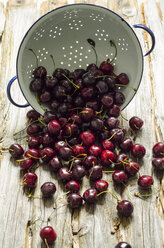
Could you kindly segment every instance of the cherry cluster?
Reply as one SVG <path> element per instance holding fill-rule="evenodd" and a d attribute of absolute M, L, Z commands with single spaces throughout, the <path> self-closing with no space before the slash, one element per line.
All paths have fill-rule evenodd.
<path fill-rule="evenodd" d="M 23 180 L 23 186 L 29 190 L 29 197 L 36 185 L 38 177 L 34 171 L 35 166 L 40 161 L 48 164 L 51 171 L 57 174 L 59 179 L 65 186 L 67 193 L 67 202 L 71 208 L 80 208 L 84 202 L 87 204 L 96 204 L 100 195 L 108 192 L 116 199 L 117 203 L 116 207 L 118 214 L 127 217 L 131 216 L 133 212 L 133 204 L 127 200 L 120 201 L 115 193 L 108 190 L 108 182 L 102 179 L 104 173 L 112 173 L 112 180 L 115 185 L 122 185 L 126 184 L 129 178 L 135 176 L 140 169 L 139 160 L 143 158 L 147 151 L 144 146 L 135 142 L 131 137 L 127 137 L 127 133 L 125 129 L 120 126 L 119 116 L 121 115 L 120 106 L 124 103 L 125 99 L 124 95 L 117 89 L 121 86 L 127 86 L 129 82 L 128 76 L 124 73 L 120 73 L 117 77 L 113 71 L 114 67 L 107 61 L 103 61 L 99 67 L 95 64 L 91 64 L 85 69 L 76 69 L 73 73 L 65 69 L 58 68 L 54 71 L 52 76 L 47 76 L 47 70 L 42 66 L 37 67 L 33 73 L 34 78 L 30 84 L 31 91 L 36 92 L 39 103 L 45 103 L 49 105 L 50 110 L 45 112 L 42 116 L 34 110 L 28 111 L 27 116 L 30 123 L 27 128 L 28 142 L 29 149 L 25 152 L 23 148 L 18 144 L 12 144 L 9 148 L 10 155 L 19 162 L 20 168 L 24 173 Z M 153 153 L 156 157 L 152 160 L 153 167 L 158 170 L 164 170 L 164 143 L 160 142 L 153 146 Z M 55 241 L 56 234 L 52 227 L 46 226 L 41 230 L 40 235 L 47 246 Z M 43 197 L 51 198 L 56 191 L 56 185 L 52 182 L 46 182 L 40 187 Z M 141 118 L 134 116 L 129 120 L 129 126 L 135 135 L 142 127 L 143 123 Z M 141 175 L 138 180 L 138 185 L 143 189 L 149 189 L 153 184 L 153 178 L 148 175 Z M 79 193 L 83 176 L 87 176 L 90 182 L 93 186 L 85 191 L 82 196 Z M 125 242 L 121 242 L 115 247 L 132 247 Z"/>

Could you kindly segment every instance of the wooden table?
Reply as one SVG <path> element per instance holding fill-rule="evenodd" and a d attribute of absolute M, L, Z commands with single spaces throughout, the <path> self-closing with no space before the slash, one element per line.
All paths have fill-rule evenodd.
<path fill-rule="evenodd" d="M 26 121 L 26 112 L 31 108 L 21 109 L 14 106 L 8 101 L 6 93 L 7 83 L 16 72 L 16 58 L 19 45 L 25 33 L 37 18 L 50 10 L 62 5 L 80 2 L 98 4 L 109 8 L 119 14 L 131 24 L 143 23 L 154 31 L 156 39 L 156 46 L 153 52 L 144 59 L 144 72 L 141 85 L 134 99 L 123 112 L 124 117 L 128 119 L 134 115 L 140 116 L 144 121 L 144 126 L 141 132 L 137 136 L 136 143 L 141 143 L 146 147 L 147 151 L 146 155 L 143 160 L 140 172 L 142 174 L 152 175 L 154 179 L 154 185 L 160 192 L 145 199 L 136 198 L 133 193 L 138 191 L 138 187 L 135 179 L 129 181 L 128 186 L 128 190 L 121 191 L 117 190 L 120 199 L 127 199 L 129 190 L 130 198 L 134 205 L 134 212 L 132 217 L 119 219 L 116 209 L 116 200 L 108 193 L 97 205 L 91 206 L 84 206 L 79 210 L 72 211 L 67 207 L 65 197 L 57 203 L 57 209 L 53 210 L 54 199 L 46 201 L 38 198 L 30 199 L 23 193 L 23 188 L 21 185 L 22 176 L 16 162 L 12 159 L 7 151 L 1 154 L 0 167 L 0 247 L 3 248 L 27 248 L 46 247 L 42 244 L 39 234 L 41 227 L 47 225 L 48 216 L 53 212 L 49 225 L 52 225 L 56 231 L 58 236 L 54 247 L 61 248 L 101 248 L 113 248 L 120 241 L 126 241 L 130 243 L 133 248 L 160 248 L 164 247 L 164 224 L 163 220 L 164 204 L 164 182 L 162 173 L 156 173 L 152 167 L 152 148 L 155 143 L 159 141 L 163 141 L 164 133 L 164 62 L 164 0 L 144 0 L 100 0 L 76 1 L 59 0 L 61 1 L 45 0 L 36 1 L 28 0 L 0 0 L 0 89 L 0 146 L 8 146 L 16 141 L 24 147 L 26 142 L 23 134 L 19 136 L 17 140 L 14 140 L 13 133 L 24 128 Z M 40 186 L 46 181 L 54 181 L 57 187 L 55 199 L 63 195 L 63 187 L 58 182 L 55 175 L 50 173 L 47 167 L 45 166 L 36 170 L 39 179 L 35 194 L 40 195 Z M 139 30 L 135 30 L 138 36 L 144 52 L 151 47 L 151 40 L 148 34 Z M 17 84 L 12 86 L 12 94 L 17 102 L 21 103 L 25 102 Z M 111 175 L 107 174 L 103 177 L 109 181 L 111 190 L 115 191 L 111 179 Z M 83 192 L 88 186 L 88 180 L 85 178 L 83 182 L 81 192 Z M 122 120 L 123 125 L 128 129 L 128 123 Z M 117 225 L 118 230 L 112 233 Z"/>

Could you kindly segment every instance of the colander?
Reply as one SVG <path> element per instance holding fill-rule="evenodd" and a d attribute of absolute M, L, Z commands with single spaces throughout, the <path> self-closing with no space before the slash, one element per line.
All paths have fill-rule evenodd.
<path fill-rule="evenodd" d="M 29 29 L 25 35 L 20 45 L 18 52 L 16 66 L 17 76 L 13 77 L 8 84 L 7 89 L 7 94 L 10 101 L 17 107 L 26 107 L 30 105 L 38 112 L 41 114 L 45 113 L 43 109 L 38 103 L 34 94 L 30 91 L 29 86 L 32 79 L 32 73 L 36 66 L 36 59 L 33 53 L 28 48 L 32 49 L 37 54 L 39 65 L 46 67 L 48 74 L 51 76 L 54 68 L 50 55 L 53 55 L 55 62 L 56 68 L 65 68 L 71 71 L 78 68 L 82 68 L 84 69 L 91 63 L 95 63 L 95 54 L 91 46 L 87 41 L 87 39 L 91 39 L 95 42 L 95 46 L 98 56 L 98 65 L 103 61 L 109 58 L 113 58 L 114 52 L 114 47 L 110 46 L 110 39 L 114 42 L 117 48 L 117 56 L 113 64 L 115 68 L 114 71 L 117 75 L 122 72 L 127 73 L 129 77 L 131 86 L 137 89 L 140 84 L 143 72 L 143 60 L 144 56 L 141 47 L 140 43 L 132 27 L 120 16 L 114 12 L 106 8 L 100 6 L 89 4 L 74 4 L 60 7 L 53 10 L 44 15 L 35 22 Z M 21 90 L 28 103 L 24 105 L 17 104 L 11 97 L 10 88 L 15 79 L 17 79 Z M 126 99 L 121 108 L 124 109 L 132 99 L 136 93 L 131 88 L 125 87 L 121 87 L 121 90 L 125 96 Z M 140 24 L 132 26 L 135 28 L 141 28 L 145 30 L 151 35 L 152 41 L 152 47 L 145 55 L 145 56 L 151 53 L 155 44 L 155 38 L 153 32 L 147 27 Z"/>

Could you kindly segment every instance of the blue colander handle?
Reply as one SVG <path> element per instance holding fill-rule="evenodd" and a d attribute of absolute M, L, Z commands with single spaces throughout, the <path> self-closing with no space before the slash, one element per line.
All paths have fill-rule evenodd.
<path fill-rule="evenodd" d="M 7 86 L 7 94 L 8 98 L 12 104 L 18 107 L 25 108 L 23 107 L 28 107 L 29 105 L 30 104 L 20 105 L 18 104 L 12 99 L 11 94 L 10 92 L 12 83 L 17 79 L 17 76 L 14 76 L 9 82 Z"/>
<path fill-rule="evenodd" d="M 132 26 L 135 28 L 139 28 L 143 29 L 149 33 L 151 37 L 152 41 L 152 45 L 150 50 L 143 56 L 145 56 L 149 55 L 153 50 L 155 46 L 155 37 L 153 32 L 146 26 L 142 24 L 137 24 Z"/>

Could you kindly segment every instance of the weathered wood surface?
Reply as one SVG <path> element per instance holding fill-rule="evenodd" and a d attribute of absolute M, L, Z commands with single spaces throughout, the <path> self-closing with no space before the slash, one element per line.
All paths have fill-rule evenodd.
<path fill-rule="evenodd" d="M 147 153 L 142 163 L 141 174 L 148 174 L 153 176 L 155 187 L 160 189 L 160 193 L 152 196 L 143 200 L 134 197 L 133 194 L 138 191 L 136 179 L 132 180 L 128 183 L 128 189 L 130 193 L 130 198 L 134 205 L 134 213 L 132 218 L 125 219 L 121 219 L 118 231 L 112 236 L 111 232 L 114 228 L 114 224 L 119 220 L 117 216 L 115 200 L 108 194 L 97 205 L 88 207 L 84 206 L 79 210 L 71 211 L 63 201 L 57 203 L 57 208 L 53 213 L 51 220 L 49 224 L 53 226 L 57 233 L 58 239 L 53 247 L 60 248 L 88 248 L 110 248 L 115 247 L 116 243 L 123 240 L 129 242 L 133 248 L 160 248 L 164 247 L 164 181 L 162 173 L 158 174 L 154 171 L 151 164 L 152 152 L 152 146 L 158 141 L 163 141 L 164 133 L 164 86 L 163 82 L 164 76 L 164 51 L 163 47 L 164 41 L 164 1 L 147 0 L 112 0 L 68 1 L 64 0 L 56 1 L 52 1 L 13 0 L 7 1 L 0 0 L 0 7 L 0 112 L 0 146 L 7 146 L 14 142 L 12 134 L 16 131 L 21 130 L 25 125 L 25 118 L 26 112 L 31 108 L 23 109 L 16 108 L 8 100 L 6 94 L 6 87 L 9 80 L 16 72 L 16 58 L 19 45 L 26 31 L 37 18 L 48 11 L 59 6 L 69 3 L 75 3 L 79 2 L 92 3 L 108 7 L 124 17 L 131 24 L 142 23 L 149 27 L 154 31 L 156 38 L 156 46 L 154 52 L 144 59 L 144 72 L 141 85 L 136 96 L 124 111 L 123 115 L 128 119 L 133 115 L 139 115 L 144 121 L 144 127 L 138 136 L 136 142 L 141 143 L 147 148 Z M 0 248 L 17 248 L 34 248 L 44 246 L 41 242 L 39 235 L 40 228 L 47 224 L 47 218 L 52 213 L 54 200 L 44 201 L 41 199 L 35 199 L 29 200 L 23 192 L 21 184 L 21 175 L 17 164 L 10 157 L 7 151 L 1 155 L 0 168 Z M 63 188 L 58 182 L 53 174 L 51 174 L 46 166 L 41 166 L 36 171 L 39 178 L 38 185 L 35 192 L 36 196 L 40 194 L 40 186 L 46 181 L 52 180 L 56 183 L 57 189 L 55 199 L 63 194 Z M 151 44 L 150 36 L 140 30 L 135 30 L 145 51 L 150 48 Z M 12 86 L 12 93 L 16 102 L 25 102 L 17 84 Z M 117 193 L 121 199 L 127 199 L 129 197 L 127 189 L 121 192 L 117 188 Z M 112 185 L 111 180 L 111 175 L 106 175 L 103 177 L 109 181 L 111 190 L 115 190 Z M 81 191 L 81 193 L 85 190 L 88 184 L 87 179 L 84 179 Z M 17 141 L 25 147 L 25 139 L 22 138 Z M 126 121 L 123 121 L 123 126 L 128 127 Z"/>

